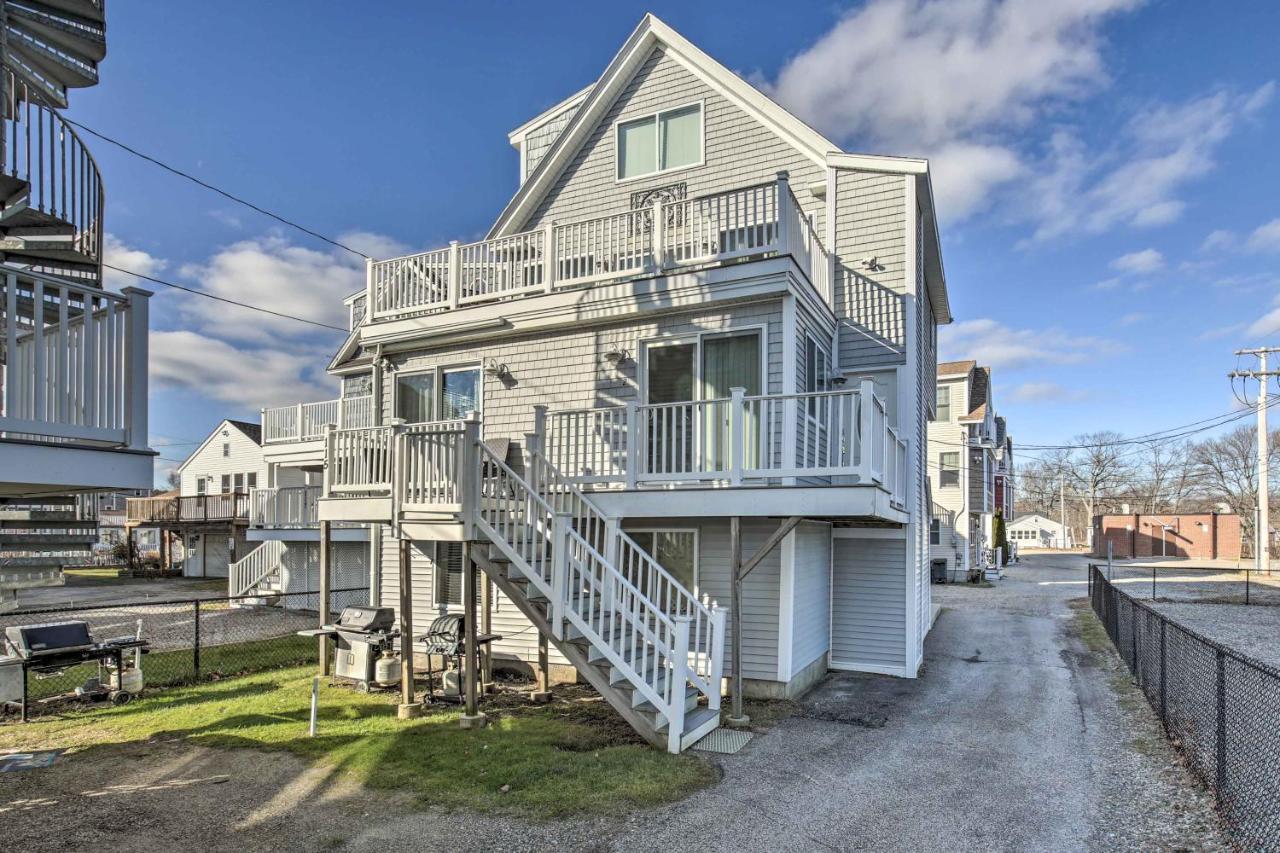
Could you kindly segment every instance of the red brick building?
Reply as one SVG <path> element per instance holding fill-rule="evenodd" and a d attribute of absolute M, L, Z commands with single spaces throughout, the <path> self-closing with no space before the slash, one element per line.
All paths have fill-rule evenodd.
<path fill-rule="evenodd" d="M 1136 514 L 1098 515 L 1093 518 L 1093 555 L 1098 558 L 1107 556 L 1107 543 L 1111 542 L 1113 558 L 1144 558 L 1239 559 L 1241 550 L 1241 527 L 1239 517 L 1233 514 L 1204 513 L 1186 514 Z"/>

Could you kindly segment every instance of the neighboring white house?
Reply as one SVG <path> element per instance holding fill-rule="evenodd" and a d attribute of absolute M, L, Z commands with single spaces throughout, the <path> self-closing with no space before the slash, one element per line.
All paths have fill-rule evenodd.
<path fill-rule="evenodd" d="M 1069 528 L 1064 528 L 1060 522 L 1038 514 L 1033 514 L 1020 517 L 1006 527 L 1007 539 L 1018 546 L 1019 551 L 1038 549 L 1070 549 L 1075 547 L 1072 535 Z"/>
<path fill-rule="evenodd" d="M 154 452 L 147 447 L 148 291 L 132 288 L 106 290 L 102 273 L 106 202 L 103 182 L 92 154 L 60 111 L 68 106 L 69 89 L 95 85 L 106 44 L 102 3 L 5 3 L 5 38 L 0 39 L 0 81 L 5 107 L 0 113 L 0 355 L 0 607 L 13 607 L 17 589 L 59 583 L 73 543 L 80 560 L 96 538 L 96 520 L 81 500 L 87 492 L 151 487 Z"/>
<path fill-rule="evenodd" d="M 933 513 L 932 560 L 945 562 L 949 579 L 963 578 L 969 569 L 981 565 L 983 550 L 991 546 L 995 513 L 1000 510 L 1007 523 L 1013 516 L 1015 486 L 1012 441 L 1004 418 L 997 416 L 993 400 L 990 369 L 968 360 L 938 364 L 937 374 L 937 416 L 928 428 L 928 469 L 933 499 L 947 514 Z"/>
<path fill-rule="evenodd" d="M 513 130 L 522 181 L 484 240 L 370 264 L 366 290 L 349 299 L 353 329 L 328 368 L 345 381 L 343 399 L 264 411 L 267 452 L 294 463 L 325 467 L 321 519 L 372 523 L 377 601 L 398 607 L 401 545 L 405 542 L 415 634 L 440 613 L 461 607 L 464 548 L 497 591 L 492 616 L 498 662 L 526 666 L 537 661 L 540 635 L 550 641 L 552 660 L 571 666 L 647 739 L 676 750 L 718 725 L 722 676 L 739 662 L 751 693 L 796 696 L 833 668 L 916 677 L 930 620 L 925 424 L 933 416 L 936 327 L 950 318 L 928 162 L 919 159 L 847 154 L 649 14 L 593 84 Z M 773 538 L 734 596 L 730 556 L 738 545 L 744 563 Z"/>

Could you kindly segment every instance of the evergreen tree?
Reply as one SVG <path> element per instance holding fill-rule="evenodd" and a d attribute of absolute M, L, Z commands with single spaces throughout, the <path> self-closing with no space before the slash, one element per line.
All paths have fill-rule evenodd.
<path fill-rule="evenodd" d="M 993 524 L 993 549 L 998 549 L 1001 556 L 1001 565 L 1006 566 L 1009 560 L 1008 545 L 1005 522 L 1003 516 L 1002 510 L 997 510 L 994 517 Z"/>

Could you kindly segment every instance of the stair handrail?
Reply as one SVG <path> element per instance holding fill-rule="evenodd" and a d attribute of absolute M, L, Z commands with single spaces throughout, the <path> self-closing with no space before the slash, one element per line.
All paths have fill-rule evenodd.
<path fill-rule="evenodd" d="M 690 653 L 692 660 L 689 678 L 708 699 L 711 709 L 719 708 L 723 667 L 725 610 L 719 606 L 700 600 L 628 534 L 564 474 L 545 457 L 534 435 L 525 436 L 531 483 L 548 488 L 548 493 L 561 499 L 558 506 L 554 500 L 549 502 L 554 509 L 568 512 L 581 523 L 589 542 L 599 542 L 601 552 L 622 577 L 638 589 L 642 578 L 646 578 L 647 598 L 665 604 L 664 613 L 691 619 Z"/>
<path fill-rule="evenodd" d="M 241 559 L 229 565 L 229 596 L 234 597 L 246 595 L 267 577 L 279 568 L 284 548 L 283 540 L 266 540 Z"/>
<path fill-rule="evenodd" d="M 682 660 L 676 660 L 673 650 L 682 644 L 677 638 L 681 625 L 688 629 L 683 618 L 670 616 L 618 571 L 584 536 L 567 523 L 568 513 L 556 512 L 550 503 L 481 441 L 477 443 L 480 474 L 480 509 L 475 515 L 475 525 L 515 561 L 524 575 L 551 603 L 550 619 L 553 636 L 562 637 L 566 619 L 579 629 L 626 679 L 667 718 L 671 732 L 683 730 L 683 684 L 691 680 L 687 652 Z M 525 538 L 534 530 L 543 540 L 533 545 L 550 568 L 550 576 L 526 559 L 518 546 L 532 543 L 508 541 L 508 532 L 523 530 Z M 540 513 L 528 512 L 521 527 L 496 518 L 504 506 L 536 508 Z M 659 671 L 668 669 L 673 673 L 659 691 Z M 604 628 L 605 613 L 619 621 Z M 621 624 L 630 629 L 615 632 L 612 625 Z M 643 660 L 642 668 L 634 665 L 635 658 Z"/>

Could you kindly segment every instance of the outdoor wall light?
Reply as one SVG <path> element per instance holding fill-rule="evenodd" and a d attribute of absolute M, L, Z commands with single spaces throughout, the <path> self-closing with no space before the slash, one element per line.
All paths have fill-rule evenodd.
<path fill-rule="evenodd" d="M 483 369 L 486 376 L 493 378 L 502 378 L 511 375 L 506 364 L 500 363 L 495 358 L 489 358 L 485 360 Z"/>
<path fill-rule="evenodd" d="M 628 359 L 628 354 L 626 350 L 620 347 L 615 346 L 604 352 L 603 357 L 612 366 L 616 368 Z"/>
<path fill-rule="evenodd" d="M 844 374 L 833 372 L 828 377 L 829 384 L 834 387 L 843 387 L 847 382 L 847 378 Z"/>

